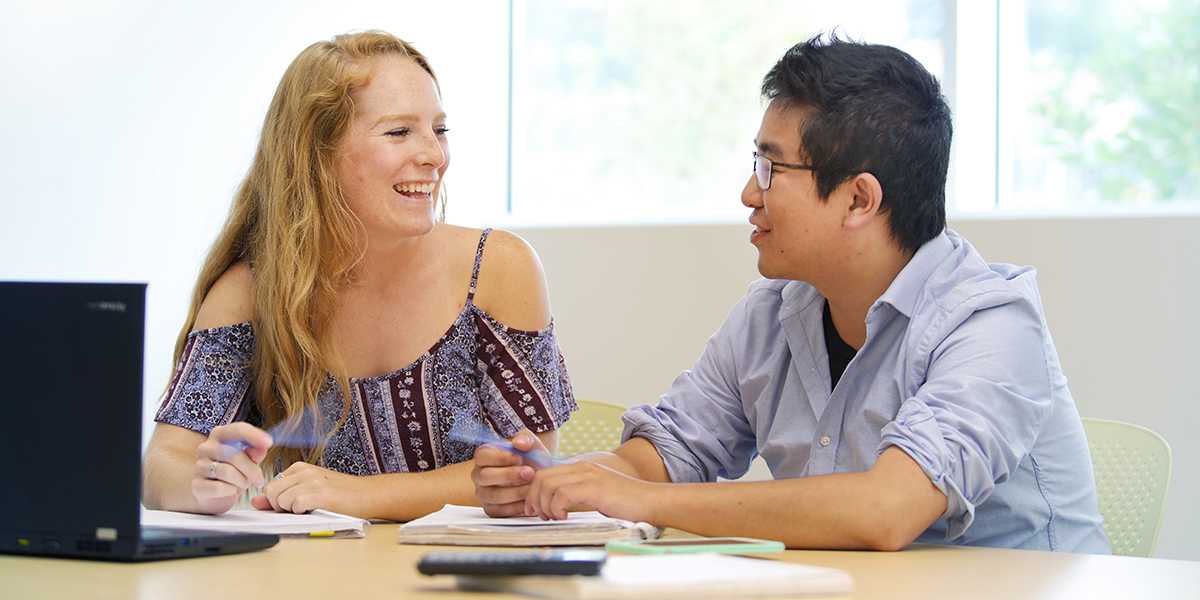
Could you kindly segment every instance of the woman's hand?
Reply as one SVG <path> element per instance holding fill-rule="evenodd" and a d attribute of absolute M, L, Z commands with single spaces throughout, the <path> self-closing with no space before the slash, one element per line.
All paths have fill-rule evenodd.
<path fill-rule="evenodd" d="M 293 464 L 265 486 L 263 493 L 250 500 L 255 509 L 300 514 L 317 509 L 322 509 L 362 518 L 376 517 L 370 509 L 371 498 L 379 492 L 370 489 L 373 478 L 343 474 L 303 462 Z"/>
<path fill-rule="evenodd" d="M 260 487 L 265 483 L 260 465 L 272 443 L 271 435 L 242 421 L 214 428 L 206 440 L 197 447 L 192 484 L 192 491 L 200 506 L 212 514 L 220 514 L 232 508 L 242 493 L 250 486 Z"/>

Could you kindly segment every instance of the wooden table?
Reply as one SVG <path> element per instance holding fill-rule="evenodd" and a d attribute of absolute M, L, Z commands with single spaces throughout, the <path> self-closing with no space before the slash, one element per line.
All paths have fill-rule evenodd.
<path fill-rule="evenodd" d="M 424 577 L 415 570 L 416 560 L 434 547 L 397 544 L 398 525 L 375 525 L 366 539 L 283 539 L 275 548 L 247 554 L 131 564 L 0 555 L 0 598 L 29 599 L 125 598 L 230 600 L 240 598 L 394 598 L 443 600 L 521 598 L 516 596 L 455 591 L 451 577 Z M 1200 562 L 927 545 L 915 545 L 897 553 L 790 550 L 769 559 L 834 567 L 849 571 L 856 581 L 854 594 L 835 598 L 876 599 L 1010 599 L 1200 598 Z"/>

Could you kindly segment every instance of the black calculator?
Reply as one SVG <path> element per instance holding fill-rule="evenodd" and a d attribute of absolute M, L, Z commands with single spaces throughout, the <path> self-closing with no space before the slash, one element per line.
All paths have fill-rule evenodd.
<path fill-rule="evenodd" d="M 422 557 L 417 566 L 423 575 L 598 575 L 605 562 L 608 553 L 601 549 L 566 548 L 562 549 L 478 550 L 443 550 L 431 552 Z"/>

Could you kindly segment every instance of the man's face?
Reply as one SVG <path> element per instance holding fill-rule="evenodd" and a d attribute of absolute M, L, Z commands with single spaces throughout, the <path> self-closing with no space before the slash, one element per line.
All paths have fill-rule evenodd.
<path fill-rule="evenodd" d="M 817 286 L 829 274 L 831 253 L 837 251 L 837 239 L 841 231 L 842 213 L 837 202 L 821 200 L 818 195 L 814 171 L 775 166 L 773 170 L 770 188 L 762 191 L 753 173 L 742 191 L 742 204 L 754 210 L 749 220 L 756 228 L 749 239 L 759 251 L 758 270 L 766 278 L 801 280 Z M 801 109 L 783 107 L 777 102 L 772 102 L 765 112 L 756 141 L 758 154 L 777 162 L 798 165 L 807 165 L 807 158 L 799 155 Z"/>

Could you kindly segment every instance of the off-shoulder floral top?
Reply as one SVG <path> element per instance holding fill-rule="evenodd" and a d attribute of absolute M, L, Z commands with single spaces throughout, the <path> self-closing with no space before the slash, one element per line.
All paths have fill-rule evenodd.
<path fill-rule="evenodd" d="M 551 325 L 540 331 L 522 331 L 503 325 L 472 303 L 488 229 L 484 231 L 479 242 L 467 300 L 455 322 L 434 346 L 412 364 L 385 376 L 351 379 L 347 418 L 332 436 L 324 453 L 322 466 L 343 473 L 358 475 L 426 471 L 472 459 L 475 445 L 447 437 L 456 422 L 467 419 L 486 424 L 505 438 L 526 427 L 537 434 L 559 428 L 577 407 L 561 351 Z M 255 342 L 254 329 L 250 322 L 191 332 L 156 420 L 207 434 L 216 426 L 244 420 L 261 427 L 262 423 L 254 399 L 250 362 Z M 326 423 L 337 423 L 347 405 L 331 374 L 317 402 Z"/>

